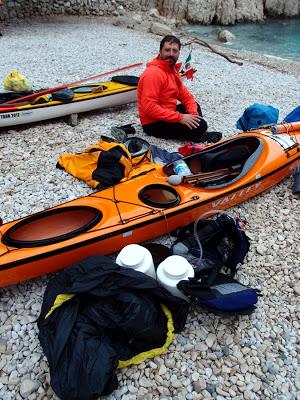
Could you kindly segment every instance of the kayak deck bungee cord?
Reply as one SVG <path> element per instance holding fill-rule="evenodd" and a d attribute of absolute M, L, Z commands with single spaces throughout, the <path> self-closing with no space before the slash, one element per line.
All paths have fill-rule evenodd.
<path fill-rule="evenodd" d="M 137 91 L 138 77 L 132 76 L 114 76 L 111 81 L 107 81 L 68 87 L 73 95 L 71 100 L 60 101 L 56 99 L 54 91 L 49 94 L 37 94 L 31 102 L 21 100 L 26 98 L 26 96 L 19 99 L 20 102 L 12 104 L 6 103 L 0 104 L 0 128 L 2 128 L 52 119 L 79 113 L 117 106 L 133 102 L 137 100 Z"/>
<path fill-rule="evenodd" d="M 300 121 L 238 134 L 225 139 L 198 152 L 183 158 L 191 172 L 190 176 L 174 180 L 174 161 L 157 169 L 92 194 L 26 217 L 3 224 L 0 228 L 0 288 L 68 267 L 89 255 L 108 254 L 118 251 L 130 243 L 139 243 L 162 235 L 193 222 L 203 213 L 226 209 L 242 202 L 272 187 L 291 174 L 296 167 L 300 165 Z"/>

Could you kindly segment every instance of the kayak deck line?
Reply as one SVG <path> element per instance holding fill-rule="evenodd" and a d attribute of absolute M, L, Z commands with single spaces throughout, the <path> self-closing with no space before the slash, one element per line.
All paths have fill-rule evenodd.
<path fill-rule="evenodd" d="M 116 235 L 112 232 L 113 233 L 108 234 L 98 237 L 86 240 L 64 248 L 52 251 L 46 254 L 48 257 L 70 251 L 74 249 L 86 246 L 92 243 L 100 242 Z M 164 220 L 169 217 L 174 217 L 183 213 L 179 210 L 172 212 L 166 215 L 165 211 L 159 210 L 152 210 L 155 212 L 143 215 L 135 218 L 135 220 L 143 218 L 145 215 L 154 214 L 160 214 L 150 221 L 145 221 L 130 227 L 130 230 L 139 229 L 147 225 L 151 225 L 155 222 L 160 220 Z M 45 258 L 45 254 L 40 254 L 39 256 L 31 257 L 21 260 L 21 262 L 13 262 L 9 264 L 4 265 L 0 265 L 0 272 L 14 267 L 21 267 L 25 264 Z M 264 176 L 243 186 L 239 188 L 226 193 L 226 197 L 227 197 L 233 194 L 257 183 L 271 176 L 274 173 L 270 173 L 268 176 Z M 206 200 L 196 204 L 188 206 L 187 211 L 195 209 L 210 203 L 212 200 Z M 128 231 L 129 227 L 125 227 L 117 232 L 120 234 L 122 234 Z M 132 221 L 125 221 L 114 226 L 111 226 L 111 228 L 124 225 L 124 223 L 133 222 Z M 98 228 L 92 231 L 96 232 L 100 232 L 107 228 Z M 221 208 L 221 204 L 217 203 L 216 213 Z M 225 196 L 220 195 L 213 200 L 217 201 Z M 17 251 L 19 249 L 15 248 L 13 249 L 8 249 L 7 252 Z M 285 166 L 273 172 L 276 173 L 281 169 L 287 167 Z M 198 196 L 195 196 L 194 201 L 198 200 Z M 3 255 L 7 253 L 0 254 L 0 260 Z"/>
<path fill-rule="evenodd" d="M 233 136 L 184 158 L 193 174 L 218 170 L 219 166 L 215 162 L 229 159 L 233 164 L 237 164 L 233 158 L 239 158 L 241 168 L 238 176 L 224 176 L 221 181 L 193 183 L 184 182 L 172 187 L 167 178 L 173 174 L 173 163 L 167 164 L 142 176 L 117 184 L 112 187 L 105 189 L 27 217 L 1 225 L 0 255 L 0 286 L 5 286 L 61 269 L 89 255 L 114 253 L 130 243 L 139 243 L 167 233 L 195 221 L 202 214 L 209 211 L 215 213 L 240 203 L 268 189 L 288 176 L 300 162 L 300 123 L 299 130 L 273 136 L 268 129 L 253 131 Z M 97 214 L 101 214 L 101 218 L 92 226 L 86 228 Z M 55 214 L 61 222 L 61 226 L 57 231 Z M 84 218 L 82 225 L 76 218 L 80 215 Z M 74 213 L 76 207 L 83 211 L 78 214 Z M 6 246 L 5 243 L 16 244 L 16 246 Z M 28 237 L 32 242 L 26 247 Z M 38 232 L 44 232 L 41 239 Z M 46 240 L 44 245 L 39 239 Z"/>
<path fill-rule="evenodd" d="M 104 72 L 97 75 L 86 77 L 80 80 L 73 82 L 54 87 L 42 90 L 37 93 L 33 93 L 22 97 L 18 100 L 26 100 L 33 99 L 39 96 L 49 94 L 66 88 L 73 87 L 82 83 L 87 82 L 91 80 L 99 79 L 101 77 L 114 74 L 118 72 L 138 67 L 142 65 L 144 63 L 136 63 L 134 64 L 118 68 L 113 70 Z M 7 102 L 5 103 L 8 104 L 12 104 L 16 103 L 18 99 L 14 99 Z"/>
<path fill-rule="evenodd" d="M 69 101 L 62 101 L 50 99 L 40 103 L 11 104 L 0 104 L 0 128 L 24 124 L 57 118 L 77 113 L 93 111 L 99 109 L 108 108 L 134 102 L 136 102 L 137 84 L 128 84 L 112 81 L 98 83 L 81 86 L 75 86 L 74 89 L 88 87 L 92 87 L 91 91 L 84 93 L 74 93 L 73 99 Z M 101 86 L 106 87 L 102 91 L 92 91 Z M 138 82 L 138 77 L 130 77 L 134 81 Z M 43 96 L 39 94 L 35 100 Z"/>
<path fill-rule="evenodd" d="M 21 111 L 32 110 L 40 108 L 54 107 L 66 104 L 65 102 L 56 101 L 52 101 L 48 103 L 36 104 L 27 104 L 31 106 L 29 107 L 31 108 L 25 108 L 27 105 L 22 106 L 23 108 L 19 107 L 15 107 L 14 109 L 7 108 L 9 109 L 2 109 L 0 103 L 0 113 L 11 112 Z M 88 101 L 88 100 L 92 100 L 103 97 L 115 95 L 117 93 L 123 93 L 130 92 L 135 90 L 134 88 L 130 88 L 130 89 L 123 90 L 118 92 L 114 91 L 111 91 L 111 93 L 104 93 L 98 96 L 91 96 L 87 97 L 87 96 L 75 98 L 73 99 L 72 103 Z"/>

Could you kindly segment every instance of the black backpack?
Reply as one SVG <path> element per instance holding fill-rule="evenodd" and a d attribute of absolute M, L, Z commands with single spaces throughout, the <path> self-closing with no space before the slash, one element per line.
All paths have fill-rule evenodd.
<path fill-rule="evenodd" d="M 256 290 L 245 286 L 234 279 L 236 272 L 237 265 L 243 261 L 249 249 L 249 241 L 245 233 L 240 227 L 239 223 L 227 214 L 222 214 L 214 220 L 208 219 L 201 220 L 197 222 L 196 231 L 193 223 L 177 232 L 177 238 L 172 247 L 173 254 L 179 254 L 189 259 L 194 266 L 195 277 L 188 280 L 180 281 L 177 286 L 184 294 L 190 298 L 191 302 L 205 306 L 215 311 L 249 313 L 255 309 L 258 294 Z"/>

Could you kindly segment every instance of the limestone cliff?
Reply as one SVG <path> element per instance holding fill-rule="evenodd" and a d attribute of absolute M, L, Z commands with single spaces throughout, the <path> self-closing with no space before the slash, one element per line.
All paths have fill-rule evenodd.
<path fill-rule="evenodd" d="M 266 18 L 271 17 L 296 17 L 300 15 L 300 0 L 66 0 L 5 0 L 2 19 L 12 19 L 17 18 L 21 19 L 36 15 L 80 15 L 113 16 L 132 15 L 132 13 L 147 13 L 152 9 L 156 9 L 160 15 L 168 20 L 176 20 L 179 24 L 185 21 L 189 23 L 202 24 L 206 24 L 217 23 L 226 25 L 244 21 L 261 21 Z"/>
<path fill-rule="evenodd" d="M 154 2 L 161 15 L 171 18 L 174 18 L 179 21 L 184 18 L 190 23 L 206 24 L 217 23 L 226 25 L 244 21 L 261 21 L 266 18 L 271 17 L 296 17 L 300 15 L 300 0 L 156 0 Z"/>

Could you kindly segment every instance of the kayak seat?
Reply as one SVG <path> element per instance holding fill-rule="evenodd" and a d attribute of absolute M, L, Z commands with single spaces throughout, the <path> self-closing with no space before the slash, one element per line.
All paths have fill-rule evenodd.
<path fill-rule="evenodd" d="M 200 185 L 208 189 L 213 189 L 225 187 L 242 178 L 255 164 L 260 156 L 263 149 L 263 141 L 258 137 L 250 135 L 246 137 L 239 137 L 229 142 L 222 142 L 212 146 L 205 148 L 199 152 L 194 153 L 188 156 L 184 157 L 184 159 L 192 173 L 193 174 L 211 172 L 225 168 L 229 168 L 232 172 L 237 170 L 237 174 L 227 174 L 227 176 L 212 180 Z M 174 175 L 174 160 L 164 165 L 163 170 L 168 176 Z"/>
<path fill-rule="evenodd" d="M 244 165 L 245 161 L 250 157 L 251 153 L 248 147 L 244 145 L 238 145 L 232 148 L 224 149 L 217 152 L 203 154 L 201 158 L 201 172 L 208 172 L 223 168 L 228 168 L 235 165 Z"/>
<path fill-rule="evenodd" d="M 208 182 L 205 186 L 206 189 L 213 189 L 225 187 L 242 178 L 253 166 L 257 161 L 263 149 L 263 142 L 258 138 L 251 137 L 247 143 L 241 144 L 236 143 L 236 146 L 226 149 L 226 148 L 214 153 L 208 152 L 201 156 L 201 170 L 204 168 L 203 172 L 213 171 L 217 169 L 233 167 L 240 164 L 240 172 L 237 176 L 225 178 L 223 181 Z"/>

